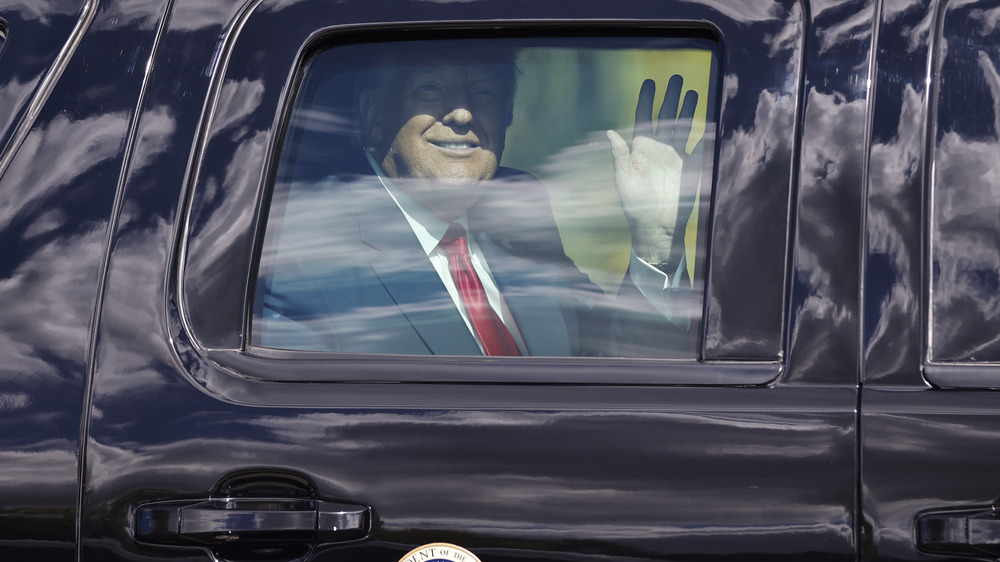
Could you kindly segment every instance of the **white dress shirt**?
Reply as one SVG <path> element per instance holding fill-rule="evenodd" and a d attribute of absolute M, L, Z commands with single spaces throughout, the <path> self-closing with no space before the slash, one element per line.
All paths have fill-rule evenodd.
<path fill-rule="evenodd" d="M 450 224 L 437 216 L 415 201 L 395 185 L 389 177 L 386 177 L 369 153 L 368 159 L 380 180 L 403 214 L 462 317 L 468 328 L 482 350 L 482 344 L 473 326 L 450 271 L 448 255 L 439 245 Z M 468 250 L 473 267 L 481 282 L 490 305 L 509 331 L 522 355 L 527 355 L 527 349 L 515 322 L 499 290 L 487 263 L 474 237 L 469 232 L 467 218 L 464 214 L 455 221 L 466 229 Z"/>
<path fill-rule="evenodd" d="M 402 212 L 470 331 L 482 351 L 482 344 L 472 324 L 450 272 L 447 254 L 438 245 L 451 224 L 441 219 L 411 198 L 385 175 L 369 153 L 368 160 L 383 185 Z M 682 267 L 687 266 L 683 258 L 674 275 L 668 275 L 640 258 L 632 250 L 630 257 L 629 274 L 636 287 L 667 320 L 685 330 L 690 324 L 690 315 L 676 311 L 676 299 L 670 294 L 677 289 Z M 482 283 L 490 305 L 510 332 L 520 352 L 526 356 L 527 349 L 515 322 L 499 290 L 487 263 L 473 236 L 467 235 L 468 249 L 473 266 Z M 468 234 L 467 216 L 463 214 L 456 222 L 462 225 Z"/>

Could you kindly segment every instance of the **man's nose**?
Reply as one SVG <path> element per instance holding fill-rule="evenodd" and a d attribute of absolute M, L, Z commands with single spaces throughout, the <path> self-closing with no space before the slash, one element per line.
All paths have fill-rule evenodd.
<path fill-rule="evenodd" d="M 473 116 L 470 110 L 465 107 L 465 104 L 456 104 L 453 109 L 448 112 L 443 118 L 442 122 L 447 125 L 467 126 L 473 120 Z"/>

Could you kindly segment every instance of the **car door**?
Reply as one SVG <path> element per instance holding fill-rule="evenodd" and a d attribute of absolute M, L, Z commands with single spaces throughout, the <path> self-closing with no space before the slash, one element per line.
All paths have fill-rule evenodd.
<path fill-rule="evenodd" d="M 108 230 L 130 122 L 142 84 L 143 75 L 124 71 L 130 61 L 148 59 L 153 30 L 125 23 L 113 30 L 98 16 L 97 2 L 56 2 L 43 5 L 4 1 L 0 5 L 0 198 L 3 202 L 0 214 L 2 333 L 0 379 L 0 559 L 76 560 L 76 550 L 83 401 L 86 391 L 95 298 L 99 295 Z M 159 15 L 135 6 L 131 16 L 139 21 Z"/>
<path fill-rule="evenodd" d="M 510 560 L 661 559 L 855 559 L 856 550 L 859 257 L 873 3 L 851 1 L 819 6 L 795 2 L 668 2 L 632 0 L 613 5 L 559 2 L 254 2 L 244 5 L 177 0 L 163 23 L 138 116 L 120 198 L 96 338 L 84 474 L 81 549 L 83 560 L 222 559 Z M 259 255 L 266 250 L 266 215 L 275 201 L 297 97 L 322 51 L 404 40 L 550 40 L 590 46 L 589 40 L 684 40 L 707 39 L 717 54 L 714 112 L 704 125 L 711 141 L 697 214 L 702 243 L 690 251 L 696 314 L 692 353 L 680 358 L 427 356 L 272 349 L 252 341 Z"/>
<path fill-rule="evenodd" d="M 979 559 L 996 558 L 994 509 L 997 499 L 995 444 L 998 438 L 996 317 L 997 287 L 996 159 L 997 143 L 997 32 L 982 16 L 996 12 L 996 3 L 903 2 L 883 15 L 878 98 L 873 138 L 866 285 L 865 375 L 861 430 L 863 509 L 870 532 L 865 558 L 882 560 Z"/>

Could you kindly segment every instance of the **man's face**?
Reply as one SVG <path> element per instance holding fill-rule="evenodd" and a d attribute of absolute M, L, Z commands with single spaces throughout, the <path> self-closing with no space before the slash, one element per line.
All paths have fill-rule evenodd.
<path fill-rule="evenodd" d="M 382 97 L 397 102 L 396 107 L 382 107 L 380 120 L 384 133 L 383 146 L 388 145 L 380 162 L 385 172 L 392 177 L 402 179 L 398 183 L 409 195 L 436 214 L 450 220 L 464 212 L 482 194 L 482 182 L 494 177 L 505 142 L 505 84 L 492 67 L 441 63 L 412 69 L 405 74 L 398 95 Z"/>

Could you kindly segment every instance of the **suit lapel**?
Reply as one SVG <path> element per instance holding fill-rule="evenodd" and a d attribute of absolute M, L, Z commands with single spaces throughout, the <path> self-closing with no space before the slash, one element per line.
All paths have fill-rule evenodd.
<path fill-rule="evenodd" d="M 361 241 L 374 250 L 369 259 L 370 266 L 407 321 L 427 346 L 430 353 L 440 355 L 480 355 L 480 349 L 403 215 L 377 178 L 373 177 L 369 180 L 360 180 L 351 184 L 351 188 Z"/>
<path fill-rule="evenodd" d="M 486 235 L 480 232 L 476 239 L 489 265 L 491 272 L 510 311 L 530 355 L 539 356 L 573 356 L 579 346 L 575 335 L 576 315 L 573 309 L 563 306 L 561 296 L 572 289 L 566 285 L 564 272 L 558 267 L 516 257 L 503 250 Z"/>

